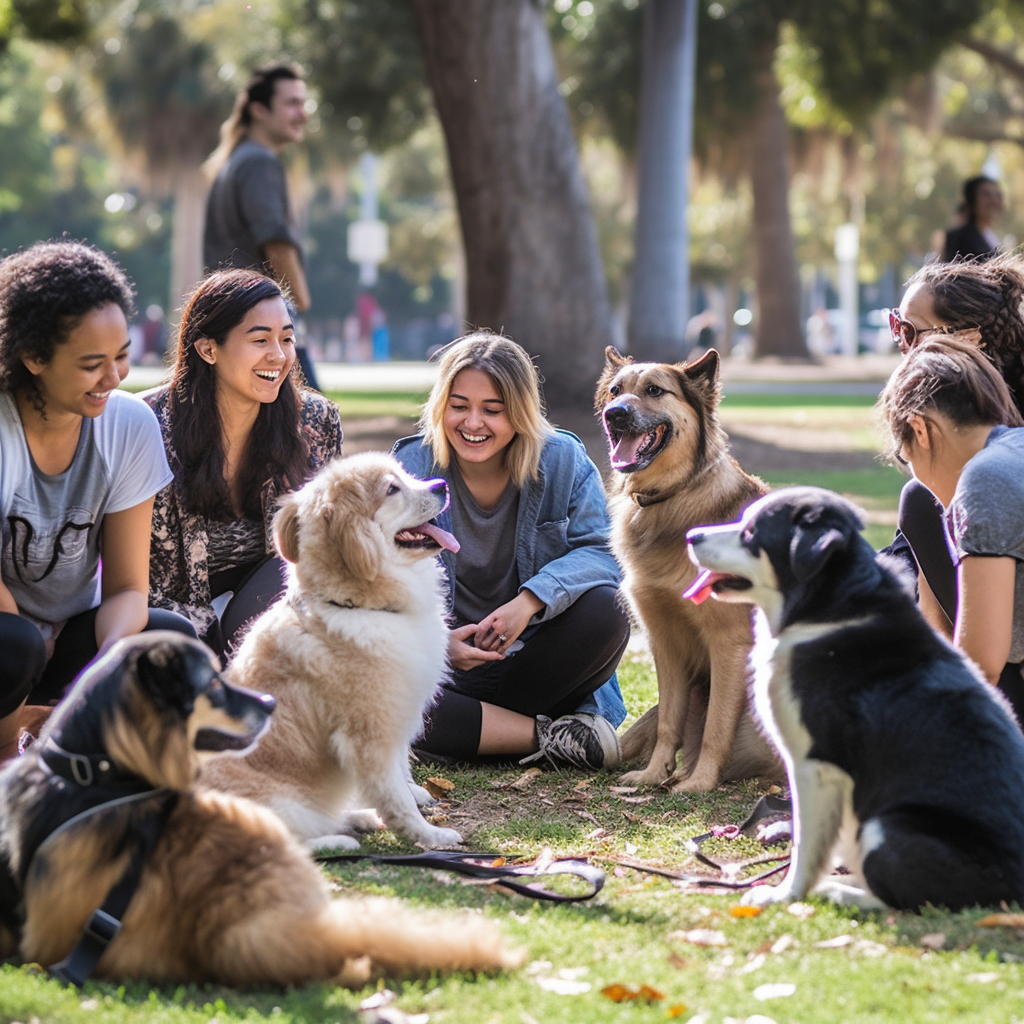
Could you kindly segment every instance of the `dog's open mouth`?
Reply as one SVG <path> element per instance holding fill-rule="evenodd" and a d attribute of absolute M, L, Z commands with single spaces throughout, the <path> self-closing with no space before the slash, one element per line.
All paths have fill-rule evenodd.
<path fill-rule="evenodd" d="M 459 543 L 453 535 L 432 523 L 423 523 L 418 526 L 400 531 L 395 537 L 395 542 L 399 547 L 407 549 L 422 549 L 434 551 L 449 550 L 456 554 L 460 547 Z"/>
<path fill-rule="evenodd" d="M 195 735 L 194 746 L 197 751 L 216 752 L 237 751 L 243 750 L 255 743 L 262 730 L 261 728 L 252 733 L 236 734 L 229 733 L 213 728 L 200 728 Z"/>
<path fill-rule="evenodd" d="M 609 447 L 609 459 L 612 468 L 622 473 L 630 473 L 646 468 L 665 447 L 671 435 L 671 426 L 663 422 L 647 433 L 630 433 L 617 431 L 606 424 Z"/>
<path fill-rule="evenodd" d="M 742 591 L 750 589 L 753 585 L 751 581 L 743 577 L 718 572 L 711 570 L 703 570 L 687 590 L 683 592 L 682 597 L 699 605 L 716 593 L 720 593 L 727 590 Z"/>

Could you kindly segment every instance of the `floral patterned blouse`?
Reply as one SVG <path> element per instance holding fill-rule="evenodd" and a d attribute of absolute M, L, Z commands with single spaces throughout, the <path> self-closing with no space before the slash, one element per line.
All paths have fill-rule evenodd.
<path fill-rule="evenodd" d="M 173 482 L 157 494 L 153 511 L 150 562 L 149 606 L 172 610 L 189 618 L 202 637 L 217 617 L 211 605 L 209 543 L 206 517 L 185 510 L 177 485 Z M 330 400 L 316 392 L 301 391 L 300 428 L 304 433 L 309 447 L 309 477 L 329 461 L 342 454 L 343 432 L 337 408 Z M 173 467 L 175 460 L 171 441 L 168 408 L 169 387 L 163 386 L 140 396 L 151 406 L 159 421 L 169 461 Z M 273 552 L 272 522 L 280 492 L 273 480 L 267 480 L 261 494 L 266 554 Z"/>

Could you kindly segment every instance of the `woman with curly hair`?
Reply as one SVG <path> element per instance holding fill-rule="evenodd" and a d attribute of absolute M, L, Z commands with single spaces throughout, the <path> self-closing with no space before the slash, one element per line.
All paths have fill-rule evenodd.
<path fill-rule="evenodd" d="M 273 548 L 271 523 L 278 496 L 300 487 L 326 462 L 342 453 L 342 430 L 336 406 L 323 396 L 298 384 L 293 316 L 276 281 L 252 270 L 223 270 L 212 273 L 199 284 L 185 305 L 178 333 L 176 361 L 169 384 L 142 395 L 158 416 L 174 480 L 156 497 L 150 567 L 150 601 L 187 616 L 205 641 L 225 657 L 238 630 L 278 596 L 284 585 L 284 566 Z"/>
<path fill-rule="evenodd" d="M 894 341 L 905 356 L 929 334 L 954 334 L 977 345 L 991 360 L 1003 378 L 1018 409 L 1024 408 L 1024 259 L 1018 254 L 1002 254 L 984 262 L 971 260 L 926 264 L 909 279 L 899 308 L 890 311 L 890 326 Z M 956 608 L 956 579 L 942 524 L 942 509 L 931 492 L 916 480 L 910 480 L 901 493 L 897 534 L 888 552 L 902 558 L 917 573 L 921 605 L 935 601 L 941 609 Z"/>
<path fill-rule="evenodd" d="M 940 505 L 951 554 L 954 602 L 946 606 L 922 595 L 921 610 L 937 631 L 947 636 L 973 660 L 990 683 L 998 686 L 1013 704 L 1019 720 L 1024 722 L 1024 681 L 1020 672 L 1024 658 L 1024 428 L 1024 420 L 1000 374 L 977 344 L 954 336 L 935 336 L 916 345 L 893 374 L 880 397 L 879 406 L 892 439 L 891 457 L 908 468 Z"/>
<path fill-rule="evenodd" d="M 39 243 L 0 262 L 0 582 L 0 760 L 16 751 L 22 705 L 54 702 L 91 658 L 121 638 L 154 627 L 193 632 L 181 617 L 148 608 L 150 523 L 154 494 L 171 479 L 156 420 L 143 402 L 117 389 L 129 370 L 128 320 L 134 315 L 133 291 L 121 268 L 104 253 L 78 242 Z"/>

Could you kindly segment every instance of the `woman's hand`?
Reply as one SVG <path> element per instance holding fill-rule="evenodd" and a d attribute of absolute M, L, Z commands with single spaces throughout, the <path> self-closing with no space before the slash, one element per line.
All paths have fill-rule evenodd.
<path fill-rule="evenodd" d="M 448 655 L 451 666 L 462 671 L 467 671 L 487 662 L 500 660 L 504 659 L 504 653 L 496 650 L 482 650 L 468 641 L 476 635 L 479 629 L 478 624 L 466 624 L 449 631 Z"/>
<path fill-rule="evenodd" d="M 475 642 L 477 647 L 486 651 L 498 651 L 503 654 L 526 628 L 532 617 L 544 608 L 544 604 L 529 590 L 524 589 L 511 601 L 500 607 L 478 623 Z"/>

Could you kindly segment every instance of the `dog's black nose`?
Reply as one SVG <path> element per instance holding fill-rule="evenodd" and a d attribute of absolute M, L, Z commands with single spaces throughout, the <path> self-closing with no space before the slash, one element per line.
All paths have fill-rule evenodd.
<path fill-rule="evenodd" d="M 619 405 L 612 405 L 605 408 L 603 415 L 606 423 L 614 429 L 622 429 L 628 424 L 629 416 L 629 410 Z"/>
<path fill-rule="evenodd" d="M 431 493 L 436 495 L 447 502 L 448 490 L 446 482 L 442 479 L 438 479 L 430 482 L 429 489 Z"/>
<path fill-rule="evenodd" d="M 265 693 L 259 695 L 259 701 L 267 711 L 267 713 L 272 713 L 278 704 L 274 696 Z"/>

